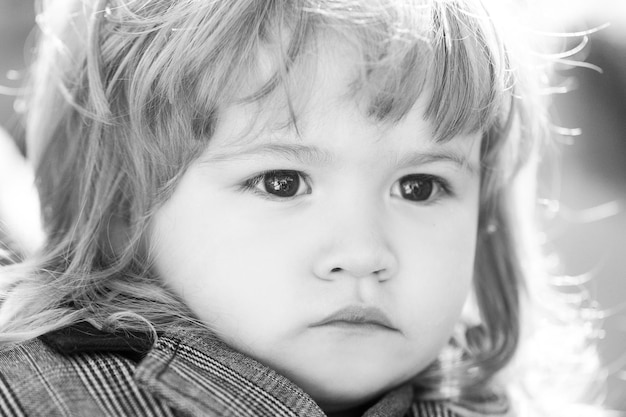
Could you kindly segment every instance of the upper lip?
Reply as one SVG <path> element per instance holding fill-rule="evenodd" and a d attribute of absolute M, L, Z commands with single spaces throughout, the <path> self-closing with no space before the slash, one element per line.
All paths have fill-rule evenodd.
<path fill-rule="evenodd" d="M 312 326 L 320 326 L 335 322 L 346 322 L 358 324 L 374 324 L 391 329 L 396 330 L 388 316 L 381 310 L 375 307 L 361 306 L 355 305 L 342 308 L 316 323 Z"/>

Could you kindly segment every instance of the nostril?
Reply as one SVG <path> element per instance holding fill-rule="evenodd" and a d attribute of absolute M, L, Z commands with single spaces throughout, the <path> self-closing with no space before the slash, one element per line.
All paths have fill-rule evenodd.
<path fill-rule="evenodd" d="M 341 272 L 342 270 L 342 268 L 336 267 L 332 269 L 331 272 Z"/>

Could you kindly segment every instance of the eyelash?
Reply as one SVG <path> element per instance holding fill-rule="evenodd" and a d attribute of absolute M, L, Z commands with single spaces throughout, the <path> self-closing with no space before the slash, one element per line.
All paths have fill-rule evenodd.
<path fill-rule="evenodd" d="M 241 187 L 243 191 L 250 191 L 270 200 L 290 200 L 302 195 L 309 194 L 312 192 L 309 178 L 306 174 L 296 170 L 270 170 L 261 173 L 253 177 L 246 180 Z M 402 198 L 410 202 L 425 204 L 429 204 L 436 203 L 440 198 L 455 195 L 448 181 L 441 177 L 429 174 L 409 174 L 402 177 L 393 184 L 392 190 Z M 285 196 L 279 196 L 259 188 L 259 185 L 268 178 L 281 176 L 286 177 L 297 177 L 296 185 L 297 187 L 293 195 Z M 427 181 L 431 190 L 427 193 L 428 197 L 423 200 L 413 200 L 408 198 L 404 198 L 405 192 L 419 191 L 419 186 L 416 188 L 405 186 L 403 195 L 402 183 L 410 181 L 421 182 Z M 274 186 L 276 190 L 283 189 L 284 182 L 277 182 Z M 299 192 L 303 183 L 307 190 L 303 193 Z M 294 181 L 287 181 L 288 184 Z"/>
<path fill-rule="evenodd" d="M 402 194 L 402 182 L 411 180 L 423 182 L 424 181 L 429 181 L 431 189 L 426 199 L 422 200 L 413 200 L 406 198 L 407 201 L 422 204 L 432 204 L 437 202 L 442 198 L 448 196 L 455 196 L 448 181 L 441 177 L 429 174 L 417 174 L 409 174 L 402 177 L 393 184 L 393 189 L 399 189 L 400 198 L 404 198 Z"/>
<path fill-rule="evenodd" d="M 307 175 L 299 171 L 293 170 L 270 170 L 261 173 L 245 181 L 242 185 L 242 189 L 245 191 L 251 191 L 265 198 L 272 200 L 290 200 L 299 196 L 303 193 L 297 194 L 300 188 L 300 184 L 303 183 L 309 190 L 303 194 L 309 194 L 311 193 L 311 188 L 309 178 Z M 283 175 L 290 175 L 297 176 L 298 180 L 298 187 L 294 196 L 278 196 L 263 190 L 260 190 L 258 186 L 267 178 L 273 176 L 277 177 Z"/>

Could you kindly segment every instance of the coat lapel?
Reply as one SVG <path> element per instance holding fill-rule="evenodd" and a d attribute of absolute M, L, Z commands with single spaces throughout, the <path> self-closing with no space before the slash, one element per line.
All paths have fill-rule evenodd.
<path fill-rule="evenodd" d="M 233 350 L 207 333 L 202 335 L 170 334 L 160 338 L 157 344 L 138 366 L 135 375 L 137 380 L 154 394 L 163 397 L 177 408 L 195 416 L 278 416 L 291 417 L 300 416 L 323 417 L 325 414 L 309 396 L 285 378 L 250 358 Z"/>

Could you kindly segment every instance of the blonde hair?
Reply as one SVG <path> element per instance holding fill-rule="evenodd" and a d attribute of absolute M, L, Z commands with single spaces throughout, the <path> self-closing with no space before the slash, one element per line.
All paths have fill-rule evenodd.
<path fill-rule="evenodd" d="M 461 133 L 482 132 L 481 202 L 474 285 L 478 321 L 461 324 L 441 358 L 414 379 L 426 395 L 449 397 L 469 409 L 497 393 L 496 377 L 512 362 L 523 334 L 524 318 L 537 294 L 554 294 L 534 289 L 550 287 L 532 233 L 533 195 L 523 178 L 533 178 L 536 159 L 549 137 L 540 71 L 507 35 L 502 23 L 477 0 L 265 1 L 144 0 L 45 1 L 38 22 L 42 32 L 28 97 L 27 138 L 29 157 L 35 161 L 47 242 L 37 255 L 1 271 L 4 287 L 0 326 L 0 339 L 6 343 L 24 340 L 85 319 L 100 327 L 154 332 L 200 324 L 186 308 L 151 272 L 149 251 L 143 246 L 150 215 L 165 201 L 190 163 L 207 147 L 223 107 L 239 101 L 261 102 L 282 88 L 290 104 L 290 80 L 301 68 L 308 51 L 325 46 L 316 44 L 322 34 L 334 34 L 361 52 L 363 69 L 354 83 L 355 92 L 367 96 L 369 116 L 390 123 L 401 119 L 422 95 L 429 98 L 424 117 L 432 122 L 437 140 L 445 141 Z M 236 86 L 259 74 L 259 50 L 270 45 L 279 50 L 273 71 L 255 92 L 243 98 L 235 96 Z M 572 306 L 555 297 L 554 327 L 570 329 L 585 352 L 587 334 L 578 330 L 584 321 Z M 126 237 L 117 242 L 112 228 L 123 223 Z M 297 111 L 291 107 L 292 122 L 297 125 Z"/>

